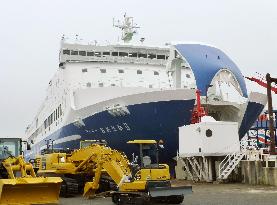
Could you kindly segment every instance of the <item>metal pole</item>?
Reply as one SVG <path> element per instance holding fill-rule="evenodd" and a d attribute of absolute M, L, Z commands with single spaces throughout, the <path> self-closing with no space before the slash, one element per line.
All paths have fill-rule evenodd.
<path fill-rule="evenodd" d="M 269 153 L 273 155 L 275 154 L 275 138 L 273 124 L 273 114 L 272 101 L 271 86 L 272 80 L 269 73 L 266 74 L 267 88 L 268 104 L 269 123 L 270 139 L 271 140 L 270 144 L 270 148 Z"/>

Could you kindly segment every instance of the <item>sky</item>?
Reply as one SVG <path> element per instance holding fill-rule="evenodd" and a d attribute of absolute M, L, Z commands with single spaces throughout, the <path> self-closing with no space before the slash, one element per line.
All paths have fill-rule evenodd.
<path fill-rule="evenodd" d="M 125 12 L 134 18 L 141 27 L 135 40 L 141 37 L 146 37 L 144 44 L 157 45 L 163 45 L 168 42 L 180 41 L 187 42 L 202 42 L 216 46 L 225 52 L 238 66 L 245 76 L 255 76 L 257 71 L 262 74 L 270 73 L 277 78 L 277 0 L 262 0 L 196 0 L 192 1 L 186 0 L 142 0 L 138 1 L 130 0 L 120 0 L 114 1 L 100 0 L 44 0 L 12 0 L 6 1 L 0 0 L 0 111 L 1 115 L 0 122 L 0 137 L 22 137 L 26 127 L 33 119 L 46 94 L 46 89 L 49 81 L 54 74 L 58 67 L 58 55 L 61 36 L 64 34 L 72 40 L 77 33 L 86 42 L 92 42 L 96 39 L 99 44 L 103 44 L 116 42 L 121 32 L 112 27 L 112 18 L 121 19 Z M 255 91 L 266 93 L 265 89 L 251 82 L 247 81 L 248 92 Z M 277 95 L 273 94 L 273 104 L 277 109 Z"/>

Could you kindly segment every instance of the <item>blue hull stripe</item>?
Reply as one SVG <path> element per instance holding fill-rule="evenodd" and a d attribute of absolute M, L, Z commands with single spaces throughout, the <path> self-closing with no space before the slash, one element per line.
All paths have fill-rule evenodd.
<path fill-rule="evenodd" d="M 172 162 L 172 158 L 176 156 L 178 148 L 178 127 L 190 124 L 192 110 L 194 106 L 195 100 L 178 100 L 174 101 L 166 101 L 132 105 L 127 107 L 130 113 L 123 116 L 113 116 L 106 111 L 95 114 L 83 119 L 85 126 L 79 127 L 72 123 L 60 129 L 46 138 L 45 139 L 59 140 L 59 139 L 70 136 L 81 136 L 81 139 L 61 143 L 53 146 L 56 148 L 66 148 L 75 149 L 79 148 L 79 144 L 80 140 L 99 139 L 105 139 L 112 148 L 118 149 L 126 153 L 129 158 L 137 149 L 126 144 L 127 141 L 135 139 L 148 139 L 163 140 L 165 144 L 165 149 L 160 154 L 161 162 Z M 39 148 L 45 144 L 44 140 L 32 148 L 37 153 Z"/>

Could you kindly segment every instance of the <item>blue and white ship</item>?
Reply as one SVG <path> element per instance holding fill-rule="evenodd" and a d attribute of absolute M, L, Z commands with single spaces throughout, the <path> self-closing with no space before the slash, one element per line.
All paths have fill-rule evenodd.
<path fill-rule="evenodd" d="M 85 44 L 79 42 L 69 43 L 63 36 L 61 43 L 59 58 L 60 63 L 56 73 L 49 83 L 46 97 L 33 121 L 26 129 L 26 138 L 31 144 L 31 151 L 25 152 L 27 158 L 32 158 L 46 148 L 46 142 L 51 140 L 55 148 L 78 149 L 80 140 L 99 139 L 105 139 L 111 147 L 124 151 L 128 156 L 132 156 L 133 150 L 130 146 L 126 146 L 127 141 L 135 139 L 148 139 L 163 140 L 165 149 L 161 154 L 161 161 L 168 162 L 174 158 L 178 150 L 178 127 L 191 123 L 192 111 L 195 105 L 195 90 L 200 89 L 202 95 L 201 100 L 203 105 L 208 107 L 209 114 L 217 120 L 232 121 L 239 122 L 241 137 L 247 132 L 264 107 L 266 100 L 264 95 L 257 93 L 252 93 L 248 98 L 245 82 L 239 69 L 228 56 L 218 49 L 212 46 L 192 43 L 168 44 L 162 47 L 145 46 L 143 37 L 138 45 L 129 43 L 137 27 L 133 22 L 133 18 L 124 16 L 124 21 L 114 25 L 123 31 L 122 37 L 123 43 L 111 45 Z"/>

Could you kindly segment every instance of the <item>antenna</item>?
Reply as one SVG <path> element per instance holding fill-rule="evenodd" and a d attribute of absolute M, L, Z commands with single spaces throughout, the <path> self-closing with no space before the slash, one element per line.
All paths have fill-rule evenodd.
<path fill-rule="evenodd" d="M 122 35 L 121 39 L 125 42 L 123 43 L 128 43 L 132 40 L 133 36 L 133 35 L 137 33 L 137 30 L 135 29 L 141 28 L 134 23 L 133 18 L 134 17 L 128 17 L 126 13 L 124 15 L 124 19 L 121 23 L 119 19 L 115 25 L 115 22 L 113 18 L 113 26 L 122 30 Z"/>
<path fill-rule="evenodd" d="M 67 42 L 65 41 L 69 39 L 70 38 L 66 37 L 65 33 L 64 35 L 63 33 L 60 41 L 61 46 L 62 45 Z"/>
<path fill-rule="evenodd" d="M 143 44 L 143 43 L 145 40 L 144 36 L 143 38 L 140 39 L 141 44 Z"/>

